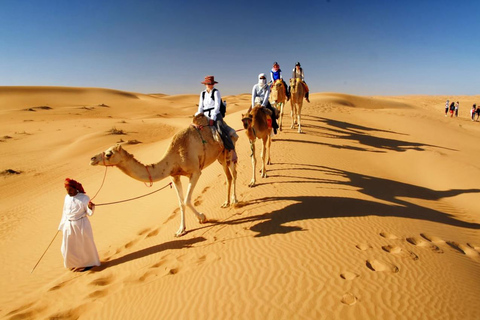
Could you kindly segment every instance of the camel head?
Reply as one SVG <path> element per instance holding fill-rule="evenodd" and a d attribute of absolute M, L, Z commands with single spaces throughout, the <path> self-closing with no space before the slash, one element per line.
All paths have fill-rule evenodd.
<path fill-rule="evenodd" d="M 123 157 L 122 156 L 123 150 L 120 144 L 111 147 L 104 152 L 100 153 L 96 155 L 91 158 L 90 165 L 94 166 L 97 165 L 110 166 L 114 166 L 118 164 L 122 161 Z"/>
<path fill-rule="evenodd" d="M 242 121 L 244 129 L 247 129 L 251 127 L 253 117 L 251 113 L 245 113 L 247 114 L 242 114 Z"/>
<path fill-rule="evenodd" d="M 283 81 L 279 80 L 278 80 L 275 82 L 275 86 L 276 90 L 280 91 L 283 87 Z"/>

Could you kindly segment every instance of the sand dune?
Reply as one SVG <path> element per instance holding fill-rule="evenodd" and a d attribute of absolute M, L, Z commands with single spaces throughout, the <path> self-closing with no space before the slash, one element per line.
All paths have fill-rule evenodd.
<path fill-rule="evenodd" d="M 196 207 L 208 217 L 210 223 L 199 225 L 192 213 L 187 210 L 187 234 L 180 238 L 173 237 L 180 220 L 176 195 L 166 180 L 158 182 L 151 188 L 126 176 L 117 169 L 89 166 L 90 157 L 119 142 L 142 163 L 155 163 L 161 158 L 174 134 L 188 125 L 197 108 L 198 95 L 143 94 L 95 88 L 33 87 L 0 87 L 0 193 L 2 197 L 0 209 L 0 288 L 0 318 L 7 319 L 426 319 L 480 319 L 480 207 L 477 200 L 480 193 L 480 122 L 470 121 L 469 111 L 473 103 L 480 104 L 480 96 L 423 96 L 369 97 L 335 93 L 311 93 L 311 103 L 303 105 L 303 135 L 290 128 L 290 104 L 286 106 L 284 121 L 286 128 L 274 138 L 267 178 L 259 178 L 257 187 L 247 188 L 251 177 L 250 146 L 243 132 L 239 131 L 238 195 L 240 202 L 236 207 L 221 208 L 226 193 L 221 166 L 215 163 L 204 170 L 193 196 Z M 33 273 L 32 269 L 54 236 L 60 219 L 64 195 L 63 181 L 67 176 L 81 181 L 92 198 L 100 188 L 105 181 L 94 202 L 102 204 L 143 195 L 161 189 L 152 195 L 133 201 L 98 207 L 91 221 L 102 266 L 83 273 L 70 272 L 63 267 L 58 235 Z M 235 129 L 241 129 L 241 114 L 250 106 L 250 94 L 223 97 L 228 101 L 227 122 Z M 444 107 L 446 98 L 461 101 L 459 118 L 444 117 Z"/>

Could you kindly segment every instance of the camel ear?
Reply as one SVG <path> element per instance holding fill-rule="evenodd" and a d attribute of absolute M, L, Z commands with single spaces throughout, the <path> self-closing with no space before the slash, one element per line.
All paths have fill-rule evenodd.
<path fill-rule="evenodd" d="M 121 151 L 122 149 L 122 148 L 121 144 L 116 144 L 115 148 L 113 148 L 117 151 Z"/>

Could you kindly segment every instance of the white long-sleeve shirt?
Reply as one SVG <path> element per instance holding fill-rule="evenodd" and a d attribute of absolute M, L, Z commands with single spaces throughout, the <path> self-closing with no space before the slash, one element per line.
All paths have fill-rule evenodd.
<path fill-rule="evenodd" d="M 255 84 L 252 89 L 252 107 L 256 106 L 255 105 L 255 100 L 257 97 L 261 99 L 261 105 L 265 107 L 267 105 L 270 92 L 270 86 L 266 85 L 262 88 L 259 84 Z"/>
<path fill-rule="evenodd" d="M 205 113 L 210 118 L 216 121 L 218 116 L 220 113 L 220 106 L 221 96 L 219 90 L 214 88 L 215 92 L 214 93 L 214 100 L 211 96 L 213 92 L 205 90 L 200 94 L 200 98 L 198 108 L 198 113 Z"/>

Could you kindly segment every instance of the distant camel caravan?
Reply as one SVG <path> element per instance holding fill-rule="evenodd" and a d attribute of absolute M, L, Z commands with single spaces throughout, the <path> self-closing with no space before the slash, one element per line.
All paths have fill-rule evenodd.
<path fill-rule="evenodd" d="M 161 180 L 171 175 L 178 197 L 181 214 L 180 226 L 176 234 L 177 238 L 187 233 L 185 221 L 185 206 L 189 207 L 198 218 L 199 224 L 208 221 L 204 213 L 199 213 L 192 204 L 191 199 L 193 191 L 200 177 L 202 170 L 217 160 L 222 166 L 226 177 L 227 187 L 227 198 L 222 207 L 227 207 L 238 202 L 236 196 L 236 162 L 232 160 L 233 152 L 224 149 L 222 141 L 218 133 L 209 126 L 209 119 L 201 113 L 194 118 L 191 126 L 175 134 L 163 158 L 157 164 L 145 165 L 141 163 L 119 145 L 114 146 L 103 152 L 91 157 L 90 165 L 116 166 L 124 173 L 137 180 L 150 183 Z M 186 197 L 184 199 L 180 176 L 187 176 L 189 180 Z M 232 138 L 234 145 L 238 138 L 235 133 Z M 232 188 L 232 195 L 230 201 L 230 192 Z"/>
<path fill-rule="evenodd" d="M 261 153 L 262 163 L 261 175 L 263 179 L 267 177 L 266 168 L 266 164 L 271 164 L 270 159 L 270 152 L 272 128 L 268 126 L 268 116 L 274 116 L 270 115 L 271 111 L 265 108 L 260 105 L 256 105 L 253 109 L 249 109 L 246 114 L 242 114 L 242 121 L 244 129 L 246 129 L 246 134 L 250 142 L 252 162 L 252 169 L 253 174 L 251 182 L 249 183 L 249 187 L 254 187 L 256 184 L 256 166 L 255 143 L 257 138 L 262 140 L 263 149 Z"/>
<path fill-rule="evenodd" d="M 279 79 L 272 85 L 271 92 L 269 98 L 271 105 L 278 109 L 279 113 L 279 119 L 278 123 L 279 127 L 279 130 L 282 131 L 282 122 L 284 110 L 284 107 L 286 99 L 286 95 L 285 93 L 286 89 L 284 85 L 284 82 L 280 79 Z"/>
<path fill-rule="evenodd" d="M 298 126 L 298 133 L 303 133 L 301 126 L 301 112 L 305 91 L 304 86 L 301 79 L 297 78 L 290 78 L 290 90 L 291 114 L 292 120 L 291 129 L 294 129 L 296 123 Z"/>

